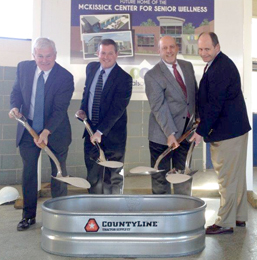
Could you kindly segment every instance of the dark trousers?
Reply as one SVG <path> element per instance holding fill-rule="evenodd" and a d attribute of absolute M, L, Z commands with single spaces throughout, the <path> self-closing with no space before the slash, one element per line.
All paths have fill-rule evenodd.
<path fill-rule="evenodd" d="M 166 173 L 171 170 L 171 158 L 172 160 L 172 168 L 176 168 L 178 170 L 184 170 L 185 168 L 185 163 L 187 155 L 190 145 L 190 143 L 185 140 L 179 144 L 181 145 L 176 149 L 172 151 L 166 156 L 162 159 L 159 165 L 158 169 L 164 169 L 165 171 L 157 173 L 155 173 L 151 175 L 152 181 L 152 193 L 155 194 L 171 194 L 171 188 L 170 184 L 166 179 Z M 155 163 L 158 158 L 168 147 L 168 146 L 156 143 L 150 141 L 149 144 L 150 151 L 151 157 L 151 167 L 154 167 Z"/>
<path fill-rule="evenodd" d="M 37 199 L 38 176 L 37 175 L 38 168 L 37 164 L 41 149 L 36 146 L 30 134 L 25 130 L 19 146 L 20 154 L 22 158 L 23 165 L 22 182 L 23 199 L 24 203 L 23 210 L 23 218 L 32 218 L 36 217 Z M 51 193 L 52 197 L 64 196 L 67 195 L 67 184 L 64 183 L 51 178 Z M 63 176 L 67 176 L 66 164 L 66 160 L 68 152 L 68 147 L 63 147 L 63 150 L 57 152 L 49 146 L 48 146 L 55 155 L 59 161 L 61 166 Z M 57 169 L 53 161 L 50 159 L 52 171 L 52 176 L 57 176 Z"/>
<path fill-rule="evenodd" d="M 96 149 L 95 148 L 90 141 L 89 138 L 85 138 L 84 149 L 84 156 L 85 162 L 87 169 L 87 179 L 91 186 L 89 190 L 90 194 L 123 194 L 123 182 L 124 176 L 120 174 L 123 168 L 124 167 L 116 168 L 110 168 L 104 167 L 98 164 L 93 160 L 91 159 L 92 149 Z M 102 149 L 103 148 L 106 159 L 110 161 L 115 161 L 124 162 L 125 154 L 125 149 L 121 150 L 113 148 L 112 150 L 108 149 L 104 149 L 104 145 L 101 144 Z"/>

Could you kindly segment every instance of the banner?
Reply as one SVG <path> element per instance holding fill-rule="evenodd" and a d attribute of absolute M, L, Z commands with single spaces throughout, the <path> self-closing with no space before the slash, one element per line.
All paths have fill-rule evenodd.
<path fill-rule="evenodd" d="M 133 93 L 144 93 L 144 74 L 157 63 L 160 59 L 158 51 L 158 42 L 161 37 L 165 35 L 169 35 L 175 38 L 180 50 L 178 58 L 185 59 L 190 61 L 199 59 L 197 43 L 198 35 L 202 32 L 214 31 L 214 0 L 112 0 L 71 0 L 71 39 L 70 64 L 88 64 L 89 62 L 98 60 L 96 53 L 98 44 L 102 39 L 109 38 L 113 39 L 119 46 L 119 55 L 117 61 L 119 65 L 133 77 Z"/>

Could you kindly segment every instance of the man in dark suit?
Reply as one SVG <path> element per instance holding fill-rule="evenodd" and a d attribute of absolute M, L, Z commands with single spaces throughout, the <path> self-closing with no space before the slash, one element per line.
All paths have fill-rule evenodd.
<path fill-rule="evenodd" d="M 170 161 L 172 157 L 172 166 L 178 170 L 184 170 L 187 153 L 190 145 L 187 139 L 179 145 L 177 139 L 186 131 L 191 128 L 196 118 L 196 103 L 197 85 L 192 64 L 189 62 L 181 60 L 177 60 L 177 56 L 179 49 L 174 38 L 169 36 L 163 36 L 159 42 L 159 50 L 161 61 L 148 71 L 144 77 L 145 81 L 146 92 L 151 110 L 149 121 L 149 129 L 148 134 L 151 157 L 151 165 L 153 168 L 158 157 L 169 147 L 174 145 L 178 148 L 163 158 L 159 165 L 159 169 L 164 169 L 164 172 L 152 174 L 152 190 L 153 194 L 170 194 L 171 190 L 169 182 L 165 178 L 166 173 L 170 170 Z"/>
<path fill-rule="evenodd" d="M 247 201 L 246 178 L 246 159 L 248 132 L 251 128 L 249 122 L 245 103 L 241 88 L 240 75 L 233 61 L 220 51 L 220 47 L 217 35 L 212 32 L 210 33 L 204 33 L 199 36 L 198 42 L 199 54 L 206 63 L 205 71 L 200 83 L 199 94 L 199 107 L 200 123 L 191 141 L 195 141 L 197 145 L 203 136 L 205 142 L 210 142 L 212 163 L 218 175 L 219 190 L 221 197 L 220 206 L 217 218 L 214 225 L 207 227 L 206 234 L 216 234 L 233 233 L 233 227 L 238 226 L 244 226 L 247 219 Z"/>
<path fill-rule="evenodd" d="M 67 113 L 67 111 L 74 89 L 73 76 L 56 62 L 56 50 L 54 42 L 46 38 L 38 38 L 33 47 L 33 61 L 24 61 L 19 63 L 17 69 L 17 75 L 10 98 L 10 103 L 11 109 L 8 116 L 12 119 L 13 113 L 20 118 L 20 113 L 26 117 L 30 125 L 35 129 L 39 136 L 38 140 L 33 139 L 27 130 L 20 124 L 18 124 L 17 133 L 16 144 L 19 148 L 23 163 L 22 185 L 24 206 L 23 207 L 23 217 L 17 227 L 18 231 L 26 230 L 36 222 L 37 194 L 37 164 L 41 149 L 40 148 L 41 143 L 46 143 L 60 162 L 63 176 L 67 176 L 66 165 L 66 160 L 68 152 L 68 147 L 71 142 L 71 128 Z M 51 189 L 52 197 L 67 195 L 67 185 L 52 178 L 51 181 Z M 57 169 L 53 161 L 50 159 L 52 170 L 52 176 L 57 176 Z M 42 101 L 41 115 L 35 111 L 41 110 L 38 105 Z M 42 91 L 40 98 L 39 93 L 39 82 Z"/>
<path fill-rule="evenodd" d="M 87 179 L 91 185 L 89 192 L 93 194 L 121 194 L 123 191 L 123 177 L 121 173 L 122 168 L 113 169 L 104 167 L 97 164 L 91 157 L 95 142 L 99 143 L 105 154 L 106 160 L 124 162 L 126 140 L 127 136 L 127 115 L 126 108 L 129 103 L 132 92 L 132 77 L 124 71 L 116 62 L 118 55 L 118 48 L 116 43 L 110 39 L 104 39 L 99 43 L 97 53 L 100 62 L 92 62 L 87 65 L 86 72 L 86 81 L 80 110 L 84 111 L 89 119 L 88 121 L 94 133 L 92 137 L 85 131 L 83 137 L 85 137 L 84 147 L 85 157 L 85 162 L 88 174 Z M 101 86 L 100 91 L 102 92 L 99 98 L 96 92 L 99 86 L 99 81 Z M 98 108 L 95 107 L 96 98 L 98 101 Z"/>

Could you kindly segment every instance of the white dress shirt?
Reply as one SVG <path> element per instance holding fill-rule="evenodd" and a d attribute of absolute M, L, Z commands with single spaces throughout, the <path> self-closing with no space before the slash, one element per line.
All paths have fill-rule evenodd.
<path fill-rule="evenodd" d="M 40 75 L 41 71 L 39 67 L 37 67 L 36 71 L 35 71 L 33 83 L 32 92 L 31 96 L 30 109 L 28 117 L 28 119 L 33 120 L 34 114 L 35 99 L 37 86 L 37 82 Z M 47 71 L 44 71 L 44 76 L 43 74 L 44 82 L 46 82 L 49 75 L 52 69 L 51 69 Z"/>

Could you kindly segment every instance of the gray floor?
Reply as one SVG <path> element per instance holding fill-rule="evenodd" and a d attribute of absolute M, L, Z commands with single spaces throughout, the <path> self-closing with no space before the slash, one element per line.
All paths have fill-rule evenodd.
<path fill-rule="evenodd" d="M 24 232 L 17 232 L 16 227 L 21 217 L 21 210 L 14 209 L 14 205 L 4 205 L 0 206 L 0 214 L 1 218 L 0 225 L 0 260 L 33 259 L 37 260 L 84 259 L 84 258 L 65 257 L 49 254 L 42 250 L 40 245 L 41 241 L 42 211 L 41 206 L 48 197 L 39 198 L 37 217 L 37 223 L 28 230 Z M 252 260 L 257 259 L 257 210 L 253 208 L 249 205 L 248 209 L 249 215 L 249 220 L 246 228 L 236 228 L 233 234 L 226 235 L 206 236 L 206 248 L 199 254 L 171 259 L 204 259 L 212 260 L 231 259 L 236 260 L 243 259 Z M 194 178 L 193 193 L 194 196 L 198 195 L 207 202 L 206 217 L 206 225 L 213 225 L 219 205 L 219 200 L 217 190 L 216 175 L 211 171 L 204 173 L 197 173 Z M 149 176 L 127 177 L 125 183 L 125 194 L 149 194 L 150 182 Z M 70 188 L 70 194 L 75 194 L 81 191 Z M 21 186 L 16 186 L 19 191 Z M 127 258 L 114 258 L 117 259 L 129 259 Z M 150 258 L 154 260 L 159 258 Z M 105 258 L 97 258 L 100 259 L 107 259 Z M 94 259 L 92 258 L 85 258 L 87 259 Z M 139 258 L 143 260 L 144 258 Z"/>

